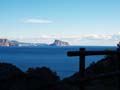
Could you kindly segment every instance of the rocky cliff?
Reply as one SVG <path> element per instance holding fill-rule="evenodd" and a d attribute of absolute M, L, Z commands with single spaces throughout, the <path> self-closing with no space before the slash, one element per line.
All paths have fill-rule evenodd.
<path fill-rule="evenodd" d="M 8 39 L 0 39 L 0 46 L 10 46 L 11 43 L 10 42 Z"/>
<path fill-rule="evenodd" d="M 18 44 L 11 41 L 7 39 L 0 39 L 0 46 L 18 46 Z"/>
<path fill-rule="evenodd" d="M 60 40 L 56 40 L 51 44 L 49 45 L 52 46 L 68 46 L 69 44 L 70 43 L 66 42 Z"/>
<path fill-rule="evenodd" d="M 56 40 L 51 44 L 37 43 L 33 43 L 29 42 L 31 43 L 20 42 L 12 40 L 13 41 L 11 41 L 7 39 L 0 39 L 0 46 L 9 46 L 7 47 L 12 46 L 68 46 L 69 44 L 70 43 L 59 40 Z"/>

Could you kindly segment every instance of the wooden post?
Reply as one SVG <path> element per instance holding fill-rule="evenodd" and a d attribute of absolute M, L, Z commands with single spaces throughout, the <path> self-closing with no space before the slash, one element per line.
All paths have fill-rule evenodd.
<path fill-rule="evenodd" d="M 81 55 L 79 57 L 79 71 L 80 79 L 83 79 L 84 78 L 85 70 L 85 48 L 80 48 Z M 79 86 L 80 90 L 85 90 L 84 83 L 82 82 L 80 82 L 80 88 Z"/>
<path fill-rule="evenodd" d="M 120 47 L 118 50 L 108 51 L 85 51 L 85 48 L 80 48 L 80 50 L 78 51 L 70 51 L 66 54 L 71 57 L 72 56 L 79 56 L 79 69 L 80 79 L 81 79 L 85 77 L 85 56 L 99 55 L 110 55 L 119 54 L 117 55 L 120 59 Z M 85 86 L 84 82 L 83 82 L 80 80 L 80 90 L 85 90 L 84 84 Z"/>
<path fill-rule="evenodd" d="M 83 78 L 85 73 L 85 48 L 80 48 L 80 52 L 82 53 L 79 57 L 79 71 L 81 78 Z"/>

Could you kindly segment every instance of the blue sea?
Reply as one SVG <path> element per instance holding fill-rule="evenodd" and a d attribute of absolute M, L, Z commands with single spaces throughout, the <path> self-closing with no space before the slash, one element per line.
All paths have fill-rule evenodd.
<path fill-rule="evenodd" d="M 45 66 L 50 68 L 52 70 L 56 72 L 62 78 L 67 77 L 72 75 L 76 72 L 78 72 L 79 66 L 79 57 L 68 57 L 67 54 L 68 51 L 78 51 L 80 47 L 81 48 L 86 48 L 86 50 L 104 50 L 108 49 L 112 50 L 117 48 L 114 46 L 67 46 L 63 47 L 51 46 L 40 46 L 38 47 L 0 47 L 0 62 L 5 62 L 14 64 L 22 70 L 25 71 L 30 67 L 41 67 Z M 105 57 L 106 56 L 88 56 L 90 57 L 86 57 L 86 68 L 91 62 L 95 61 L 96 62 L 101 59 Z"/>

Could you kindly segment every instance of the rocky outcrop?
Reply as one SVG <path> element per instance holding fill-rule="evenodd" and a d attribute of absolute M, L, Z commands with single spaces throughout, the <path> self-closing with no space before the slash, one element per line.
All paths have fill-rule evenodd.
<path fill-rule="evenodd" d="M 7 47 L 12 46 L 69 46 L 69 44 L 70 43 L 59 40 L 56 40 L 51 44 L 37 43 L 30 43 L 20 42 L 13 40 L 11 41 L 7 39 L 0 39 L 0 46 L 9 46 Z"/>
<path fill-rule="evenodd" d="M 14 65 L 7 63 L 0 63 L 0 90 L 70 90 L 68 89 L 61 89 L 62 87 L 65 88 L 60 84 L 60 80 L 56 73 L 51 71 L 50 69 L 45 67 L 39 68 L 30 68 L 26 71 L 28 72 L 23 72 L 18 68 Z"/>
<path fill-rule="evenodd" d="M 40 43 L 30 43 L 32 42 L 29 43 L 21 42 L 13 40 L 4 39 L 0 39 L 0 46 L 8 46 L 6 47 L 13 46 L 48 46 L 48 44 Z"/>
<path fill-rule="evenodd" d="M 18 46 L 18 43 L 13 42 L 7 39 L 0 39 L 0 46 Z"/>
<path fill-rule="evenodd" d="M 0 46 L 10 46 L 11 43 L 10 42 L 8 39 L 0 39 Z"/>
<path fill-rule="evenodd" d="M 49 45 L 52 46 L 69 46 L 69 44 L 70 43 L 66 42 L 60 40 L 56 40 L 51 44 Z"/>
<path fill-rule="evenodd" d="M 14 65 L 7 63 L 0 63 L 0 79 L 6 78 L 4 79 L 9 78 L 22 73 L 22 71 Z"/>
<path fill-rule="evenodd" d="M 0 63 L 0 90 L 25 90 L 23 89 L 25 85 L 23 84 L 25 84 L 24 79 L 24 73 L 18 68 L 14 65 L 7 63 Z"/>

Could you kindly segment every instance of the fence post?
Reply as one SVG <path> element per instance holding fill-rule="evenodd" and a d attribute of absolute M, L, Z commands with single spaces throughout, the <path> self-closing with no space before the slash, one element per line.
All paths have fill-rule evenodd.
<path fill-rule="evenodd" d="M 81 55 L 79 57 L 79 69 L 80 79 L 83 79 L 85 74 L 85 48 L 80 48 Z M 80 90 L 85 90 L 84 83 L 85 82 L 80 82 Z"/>
<path fill-rule="evenodd" d="M 85 73 L 85 48 L 80 48 L 81 55 L 79 57 L 79 71 L 81 78 L 83 78 Z"/>

